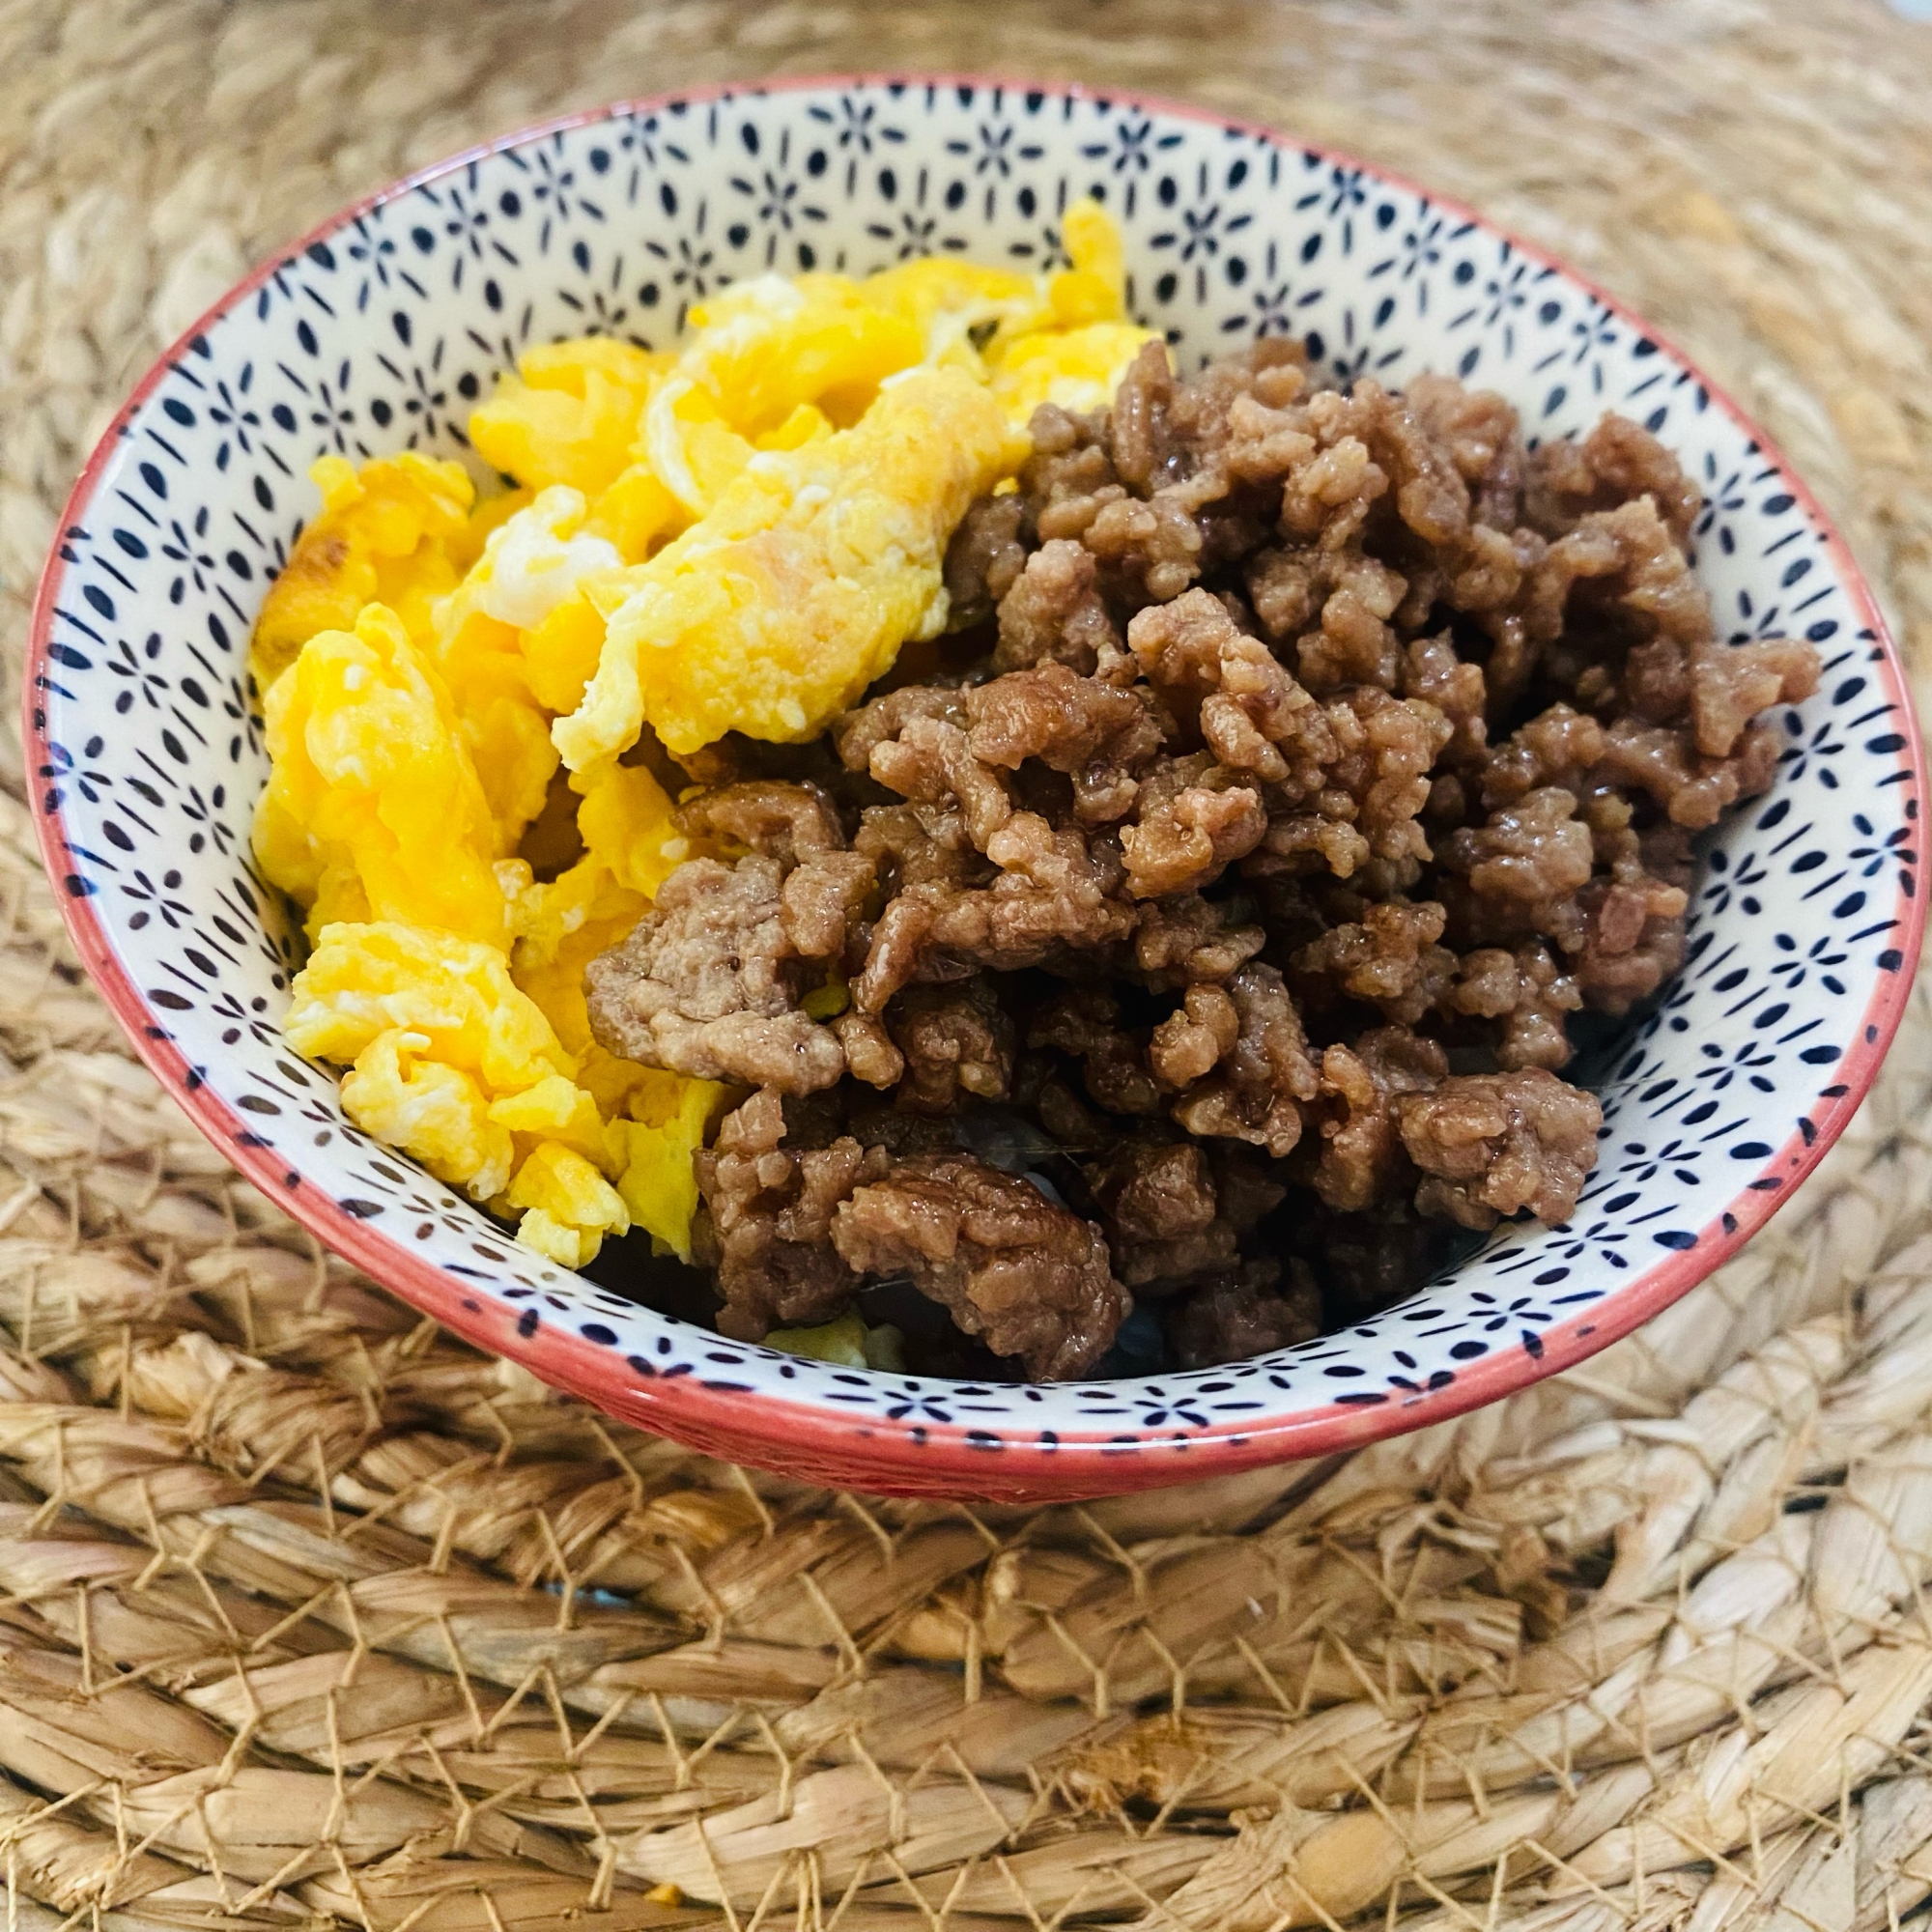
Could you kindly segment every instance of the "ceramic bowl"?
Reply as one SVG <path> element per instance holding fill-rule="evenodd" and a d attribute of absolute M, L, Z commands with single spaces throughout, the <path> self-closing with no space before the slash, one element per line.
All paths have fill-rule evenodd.
<path fill-rule="evenodd" d="M 518 134 L 382 191 L 249 276 L 151 371 L 85 467 L 39 594 L 25 702 L 30 769 L 47 865 L 82 956 L 145 1060 L 227 1157 L 321 1239 L 446 1326 L 626 1419 L 716 1454 L 873 1492 L 1044 1498 L 1113 1492 L 1343 1449 L 1492 1400 L 1588 1356 L 1680 1295 L 1754 1234 L 1829 1147 L 1866 1092 L 1901 1012 L 1923 920 L 1916 886 L 1922 766 L 1897 657 L 1842 541 L 1760 433 L 1680 355 L 1576 273 L 1452 203 L 1344 157 L 1204 114 L 1056 85 L 843 78 L 625 104 Z M 319 454 L 460 449 L 467 411 L 527 344 L 600 329 L 662 347 L 706 292 L 750 272 L 870 269 L 931 250 L 1042 270 L 1059 263 L 1061 212 L 1092 192 L 1124 230 L 1132 307 L 1191 364 L 1260 333 L 1293 333 L 1333 378 L 1445 371 L 1506 393 L 1534 438 L 1582 431 L 1614 407 L 1670 444 L 1705 491 L 1696 566 L 1730 635 L 1804 634 L 1828 667 L 1818 695 L 1776 720 L 1787 744 L 1774 788 L 1713 837 L 1695 893 L 1689 961 L 1659 1008 L 1585 1071 L 1605 1102 L 1601 1161 L 1569 1226 L 1503 1225 L 1478 1253 L 1374 1320 L 1280 1353 L 1205 1372 L 1044 1386 L 984 1385 L 842 1369 L 730 1342 L 550 1265 L 466 1201 L 344 1120 L 333 1077 L 289 1051 L 276 1026 L 299 954 L 296 924 L 250 867 L 247 833 L 266 760 L 242 668 L 254 611 L 317 497 L 305 472 Z"/>

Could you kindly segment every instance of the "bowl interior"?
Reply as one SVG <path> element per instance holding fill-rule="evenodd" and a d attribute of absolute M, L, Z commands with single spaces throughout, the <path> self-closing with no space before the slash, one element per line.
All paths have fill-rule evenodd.
<path fill-rule="evenodd" d="M 88 470 L 44 588 L 31 697 L 50 857 L 85 950 L 141 1047 L 250 1175 L 384 1281 L 551 1376 L 705 1445 L 800 1465 L 799 1429 L 878 1471 L 909 1444 L 1124 1452 L 1198 1447 L 1165 1474 L 1207 1473 L 1211 1443 L 1280 1456 L 1434 1418 L 1589 1351 L 1663 1304 L 1770 1213 L 1854 1107 L 1891 1031 L 1916 942 L 1917 745 L 1894 664 L 1842 548 L 1749 428 L 1677 357 L 1578 279 L 1415 188 L 1279 139 L 1120 99 L 968 84 L 851 83 L 655 103 L 525 136 L 408 184 L 339 221 L 248 284 L 160 365 Z M 462 451 L 465 413 L 528 343 L 600 330 L 663 348 L 707 290 L 760 270 L 869 270 L 924 251 L 1051 268 L 1069 198 L 1098 194 L 1125 231 L 1132 306 L 1192 364 L 1260 332 L 1294 334 L 1335 378 L 1446 371 L 1507 395 L 1534 439 L 1587 429 L 1606 408 L 1634 415 L 1673 448 L 1707 495 L 1696 557 L 1723 632 L 1809 637 L 1829 667 L 1819 695 L 1779 720 L 1788 744 L 1774 790 L 1714 836 L 1693 910 L 1690 961 L 1662 1006 L 1587 1069 L 1605 1105 L 1602 1158 L 1571 1227 L 1504 1226 L 1474 1258 L 1374 1321 L 1276 1355 L 1202 1373 L 1022 1390 L 854 1373 L 742 1346 L 639 1307 L 520 1248 L 478 1209 L 343 1120 L 332 1078 L 288 1051 L 276 1027 L 299 952 L 284 908 L 250 867 L 247 827 L 267 768 L 242 668 L 254 610 L 317 497 L 305 470 L 322 452 Z M 793 1419 L 768 1425 L 753 1394 L 783 1395 Z M 1120 1465 L 1087 1490 L 1160 1479 Z"/>

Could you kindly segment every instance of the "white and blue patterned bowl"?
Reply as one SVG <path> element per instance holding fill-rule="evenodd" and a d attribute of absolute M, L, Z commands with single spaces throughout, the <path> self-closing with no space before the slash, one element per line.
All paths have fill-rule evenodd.
<path fill-rule="evenodd" d="M 225 1155 L 321 1238 L 447 1326 L 630 1420 L 722 1455 L 871 1491 L 1029 1497 L 1094 1495 L 1326 1452 L 1443 1418 L 1580 1360 L 1679 1296 L 1758 1229 L 1838 1134 L 1868 1087 L 1900 1015 L 1923 923 L 1916 884 L 1923 767 L 1896 654 L 1844 545 L 1759 433 L 1680 356 L 1579 277 L 1458 207 L 1346 159 L 1208 116 L 1069 89 L 927 80 L 819 82 L 625 105 L 517 135 L 381 192 L 249 277 L 149 373 L 84 469 L 40 591 L 24 707 L 44 856 L 82 955 L 141 1054 Z M 242 669 L 255 607 L 317 498 L 305 473 L 319 454 L 460 447 L 467 411 L 527 344 L 599 329 L 664 346 L 695 300 L 726 279 L 768 269 L 865 270 L 931 250 L 1042 269 L 1060 262 L 1059 215 L 1083 194 L 1101 196 L 1125 232 L 1132 308 L 1196 361 L 1260 332 L 1292 333 L 1337 378 L 1443 370 L 1505 392 L 1534 437 L 1584 430 L 1609 407 L 1638 417 L 1678 452 L 1705 492 L 1697 569 L 1733 635 L 1804 634 L 1828 666 L 1819 694 L 1780 720 L 1788 744 L 1773 791 L 1716 835 L 1695 897 L 1689 961 L 1662 1006 L 1592 1070 L 1605 1108 L 1601 1162 L 1569 1227 L 1503 1226 L 1478 1254 L 1375 1320 L 1263 1359 L 1138 1380 L 1011 1387 L 853 1372 L 742 1345 L 631 1303 L 520 1248 L 486 1215 L 345 1121 L 330 1075 L 297 1059 L 279 1036 L 298 932 L 248 863 L 248 827 L 266 761 Z"/>

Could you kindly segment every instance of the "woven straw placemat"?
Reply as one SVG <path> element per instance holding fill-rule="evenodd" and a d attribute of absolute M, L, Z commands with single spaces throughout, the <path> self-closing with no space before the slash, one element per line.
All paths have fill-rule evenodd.
<path fill-rule="evenodd" d="M 866 1502 L 743 1474 L 626 1431 L 457 1345 L 327 1258 L 230 1174 L 136 1065 L 72 962 L 14 797 L 0 805 L 0 1825 L 10 1929 L 238 1927 L 495 1932 L 722 1924 L 1004 1932 L 1109 1920 L 1180 1932 L 1269 1932 L 1298 1924 L 1880 1932 L 1932 1894 L 1932 1003 L 1922 988 L 1873 1100 L 1808 1186 L 1743 1258 L 1631 1341 L 1507 1404 L 1328 1465 L 1035 1514 Z M 83 449 L 149 356 L 250 263 L 384 178 L 536 115 L 707 79 L 845 68 L 989 68 L 1176 93 L 1338 143 L 1439 184 L 1568 255 L 1679 338 L 1766 421 L 1845 526 L 1922 668 L 1932 666 L 1932 34 L 1858 0 L 1486 5 L 728 0 L 553 6 L 380 0 L 18 0 L 0 8 L 0 573 L 7 676 L 17 678 L 26 595 Z"/>

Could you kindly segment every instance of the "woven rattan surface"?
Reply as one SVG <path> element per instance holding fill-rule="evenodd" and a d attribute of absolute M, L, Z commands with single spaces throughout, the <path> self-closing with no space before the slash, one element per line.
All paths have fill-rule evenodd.
<path fill-rule="evenodd" d="M 974 1932 L 1110 1920 L 1183 1932 L 1271 1932 L 1296 1924 L 1879 1931 L 1923 1909 L 1932 1876 L 1932 1004 L 1923 985 L 1876 1094 L 1810 1184 L 1738 1264 L 1580 1373 L 1347 1463 L 1043 1514 L 881 1504 L 753 1478 L 626 1432 L 448 1340 L 325 1257 L 228 1173 L 135 1063 L 71 962 L 16 798 L 3 797 L 0 837 L 0 1830 L 12 1928 L 334 1925 L 446 1932 L 723 1924 Z M 17 679 L 27 593 L 84 447 L 150 356 L 244 268 L 358 191 L 477 138 L 570 106 L 719 78 L 855 68 L 991 69 L 1179 94 L 1353 148 L 1462 195 L 1572 258 L 1679 338 L 1765 420 L 1843 523 L 1922 668 L 1932 666 L 1932 34 L 1858 0 L 1606 4 L 877 4 L 803 0 L 527 6 L 439 0 L 18 0 L 0 9 L 0 567 L 7 678 Z"/>

